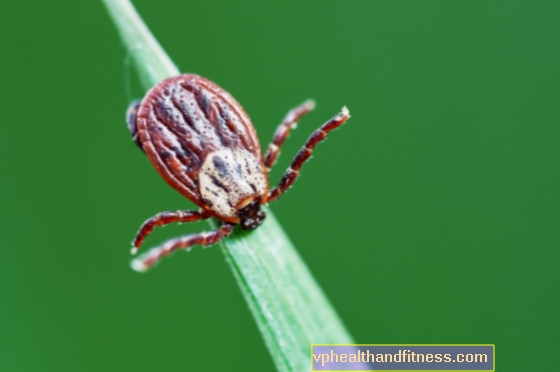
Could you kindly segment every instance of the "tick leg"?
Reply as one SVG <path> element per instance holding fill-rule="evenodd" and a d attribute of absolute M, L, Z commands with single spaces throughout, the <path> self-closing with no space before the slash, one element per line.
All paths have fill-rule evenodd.
<path fill-rule="evenodd" d="M 140 99 L 132 102 L 127 110 L 126 117 L 127 125 L 130 132 L 133 140 L 140 149 L 144 151 L 138 134 L 136 122 L 137 113 L 140 105 Z"/>
<path fill-rule="evenodd" d="M 274 164 L 280 152 L 280 148 L 292 129 L 294 129 L 300 118 L 311 111 L 315 106 L 314 100 L 307 100 L 306 102 L 288 112 L 286 116 L 275 132 L 272 143 L 269 146 L 265 157 L 264 164 L 267 169 L 270 170 Z"/>
<path fill-rule="evenodd" d="M 208 246 L 213 244 L 230 235 L 234 227 L 232 224 L 224 223 L 218 230 L 188 235 L 178 238 L 172 239 L 160 246 L 150 250 L 131 262 L 131 266 L 135 271 L 144 272 L 146 271 L 163 257 L 179 249 L 188 249 L 194 245 Z"/>
<path fill-rule="evenodd" d="M 343 124 L 350 116 L 347 108 L 344 106 L 341 112 L 318 129 L 310 136 L 305 145 L 298 153 L 293 160 L 291 165 L 283 176 L 278 186 L 274 188 L 269 192 L 268 199 L 269 202 L 276 200 L 290 187 L 297 178 L 301 167 L 310 157 L 315 146 L 320 142 L 325 139 L 327 133 Z"/>
<path fill-rule="evenodd" d="M 171 211 L 159 213 L 142 224 L 133 242 L 133 247 L 131 253 L 135 254 L 138 249 L 141 245 L 146 237 L 152 232 L 155 227 L 165 225 L 176 222 L 193 222 L 198 220 L 205 219 L 209 217 L 202 209 L 200 212 L 194 211 Z"/>

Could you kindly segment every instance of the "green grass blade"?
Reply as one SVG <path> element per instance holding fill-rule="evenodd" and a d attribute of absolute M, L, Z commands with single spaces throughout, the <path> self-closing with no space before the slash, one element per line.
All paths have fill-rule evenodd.
<path fill-rule="evenodd" d="M 107 7 L 112 18 L 116 25 L 125 46 L 132 58 L 132 60 L 140 76 L 143 87 L 147 90 L 161 81 L 167 78 L 180 74 L 178 69 L 149 30 L 129 0 L 103 0 Z"/>
<path fill-rule="evenodd" d="M 278 371 L 307 371 L 310 366 L 310 344 L 315 343 L 353 343 L 352 338 L 271 211 L 266 207 L 267 219 L 259 228 L 251 232 L 236 229 L 231 237 L 220 243 L 222 249 L 261 332 Z M 179 74 L 179 71 L 155 39 L 128 0 L 104 0 L 139 73 L 144 87 L 148 89 L 165 78 Z M 215 221 L 210 222 L 215 228 Z"/>
<path fill-rule="evenodd" d="M 232 236 L 222 244 L 223 251 L 254 316 L 268 348 L 279 371 L 309 371 L 310 361 L 310 344 L 315 343 L 353 343 L 352 339 L 326 297 L 276 219 L 267 207 L 267 218 L 261 226 L 252 232 L 237 229 Z"/>

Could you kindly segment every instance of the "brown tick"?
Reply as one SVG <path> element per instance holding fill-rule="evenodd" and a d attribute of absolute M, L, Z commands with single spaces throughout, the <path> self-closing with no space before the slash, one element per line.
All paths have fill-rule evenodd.
<path fill-rule="evenodd" d="M 302 165 L 309 159 L 315 146 L 325 138 L 328 132 L 342 125 L 350 116 L 345 106 L 341 112 L 314 132 L 296 156 L 277 187 L 269 189 L 268 175 L 278 156 L 283 143 L 300 118 L 314 108 L 314 101 L 307 101 L 289 112 L 276 131 L 272 142 L 263 158 L 256 132 L 248 116 L 240 105 L 229 93 L 205 78 L 189 73 L 164 80 L 149 91 L 141 101 L 132 103 L 127 113 L 128 126 L 134 140 L 166 182 L 188 199 L 200 207 L 198 211 L 176 211 L 162 212 L 147 220 L 140 228 L 133 242 L 132 254 L 136 252 L 146 237 L 156 227 L 175 222 L 190 222 L 215 217 L 223 222 L 219 230 L 188 235 L 170 240 L 144 254 L 132 262 L 132 268 L 138 271 L 146 271 L 162 257 L 178 249 L 187 249 L 196 244 L 207 246 L 215 243 L 231 234 L 235 225 L 239 223 L 244 230 L 252 230 L 259 226 L 267 216 L 259 207 L 279 198 L 297 179 Z"/>

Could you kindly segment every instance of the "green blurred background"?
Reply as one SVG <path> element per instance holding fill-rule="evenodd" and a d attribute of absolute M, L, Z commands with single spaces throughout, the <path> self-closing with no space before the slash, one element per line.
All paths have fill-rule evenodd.
<path fill-rule="evenodd" d="M 271 181 L 276 182 L 310 132 L 348 104 L 353 118 L 319 147 L 294 188 L 272 208 L 358 343 L 496 343 L 498 371 L 557 369 L 559 340 L 560 154 L 560 1 L 287 1 L 135 1 L 135 6 L 181 71 L 199 73 L 230 91 L 249 113 L 265 146 L 287 110 L 310 97 L 318 102 L 317 110 L 302 121 L 287 143 Z M 128 85 L 136 99 L 144 94 L 132 70 L 130 84 L 126 84 L 125 54 L 108 14 L 100 1 L 5 1 L 0 4 L 0 251 L 0 371 L 270 371 L 274 368 L 260 335 L 218 247 L 178 254 L 144 276 L 129 270 L 129 244 L 141 222 L 157 212 L 194 207 L 161 179 L 141 152 L 133 145 L 124 122 Z M 147 241 L 146 247 L 155 245 L 170 237 L 209 228 L 205 222 L 159 229 Z"/>

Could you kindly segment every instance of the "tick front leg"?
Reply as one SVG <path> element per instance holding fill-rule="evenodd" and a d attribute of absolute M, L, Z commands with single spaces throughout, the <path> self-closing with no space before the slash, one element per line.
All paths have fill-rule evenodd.
<path fill-rule="evenodd" d="M 270 170 L 274 164 L 280 152 L 280 149 L 283 143 L 288 136 L 291 130 L 295 128 L 295 126 L 302 116 L 310 112 L 315 106 L 315 102 L 312 100 L 307 100 L 306 102 L 288 112 L 286 116 L 275 132 L 272 143 L 269 146 L 265 157 L 264 164 L 267 169 Z"/>
<path fill-rule="evenodd" d="M 293 183 L 297 179 L 301 167 L 310 157 L 315 146 L 324 139 L 330 131 L 342 125 L 350 116 L 347 108 L 344 106 L 341 112 L 318 129 L 310 136 L 305 145 L 298 153 L 282 178 L 278 186 L 270 191 L 267 200 L 270 202 L 279 198 Z"/>
<path fill-rule="evenodd" d="M 133 242 L 133 247 L 130 253 L 135 254 L 147 236 L 152 232 L 155 227 L 165 225 L 176 222 L 193 222 L 199 220 L 208 218 L 209 216 L 205 211 L 201 210 L 202 211 L 173 211 L 163 212 L 158 214 L 144 222 L 140 228 Z"/>
<path fill-rule="evenodd" d="M 160 246 L 152 249 L 138 258 L 131 262 L 131 267 L 135 270 L 141 272 L 145 272 L 163 257 L 179 249 L 188 249 L 194 245 L 208 246 L 217 242 L 230 235 L 233 231 L 234 225 L 225 223 L 218 230 L 196 234 L 187 235 L 183 237 L 172 239 Z"/>

